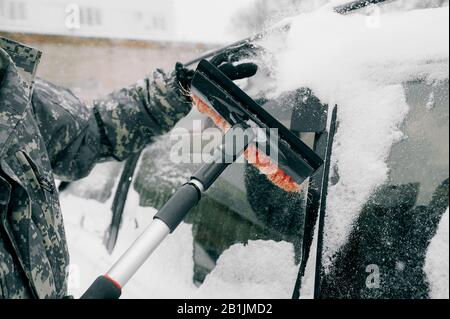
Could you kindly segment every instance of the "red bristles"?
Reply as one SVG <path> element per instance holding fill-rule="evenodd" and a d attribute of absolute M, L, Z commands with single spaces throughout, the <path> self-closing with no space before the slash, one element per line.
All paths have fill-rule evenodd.
<path fill-rule="evenodd" d="M 193 95 L 192 94 L 192 99 L 194 104 L 197 107 L 198 111 L 209 116 L 219 128 L 226 132 L 231 128 L 230 124 L 221 117 L 216 111 L 212 109 L 205 103 L 200 99 Z"/>
<path fill-rule="evenodd" d="M 266 175 L 270 181 L 282 189 L 288 192 L 298 192 L 302 190 L 303 186 L 298 184 L 285 172 L 281 169 L 265 154 L 259 150 L 256 146 L 251 144 L 244 153 L 244 156 L 248 162 L 258 168 L 260 172 Z M 192 99 L 194 104 L 200 112 L 209 116 L 219 128 L 226 132 L 230 129 L 230 124 L 219 115 L 216 111 L 212 109 L 198 97 L 192 95 Z"/>

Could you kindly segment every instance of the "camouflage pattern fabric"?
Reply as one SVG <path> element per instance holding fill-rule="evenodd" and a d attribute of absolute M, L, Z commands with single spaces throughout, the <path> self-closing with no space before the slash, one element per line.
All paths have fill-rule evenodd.
<path fill-rule="evenodd" d="M 37 50 L 0 37 L 0 241 L 0 298 L 63 298 L 67 291 L 67 269 L 69 261 L 62 216 L 54 180 L 54 175 L 63 180 L 73 180 L 85 177 L 97 162 L 112 159 L 123 160 L 132 154 L 138 152 L 156 136 L 169 130 L 191 109 L 189 99 L 185 98 L 174 76 L 167 76 L 159 69 L 153 75 L 129 87 L 113 93 L 101 100 L 95 101 L 92 108 L 86 107 L 71 91 L 34 77 L 41 53 Z"/>
<path fill-rule="evenodd" d="M 33 79 L 35 75 L 37 66 L 38 66 L 42 53 L 38 50 L 23 45 L 19 45 L 15 42 L 6 38 L 0 37 L 0 46 L 11 58 L 14 62 L 18 73 L 20 74 L 20 78 L 23 79 L 22 83 L 27 90 L 28 95 L 32 87 Z"/>

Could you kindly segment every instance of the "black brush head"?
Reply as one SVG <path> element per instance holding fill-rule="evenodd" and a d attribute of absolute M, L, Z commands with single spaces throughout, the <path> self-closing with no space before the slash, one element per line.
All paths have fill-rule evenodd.
<path fill-rule="evenodd" d="M 273 162 L 296 182 L 300 184 L 309 177 L 323 164 L 323 160 L 303 142 L 287 128 L 283 125 L 257 103 L 243 91 L 232 81 L 210 62 L 202 60 L 198 66 L 192 81 L 191 88 L 192 94 L 201 100 L 214 110 L 225 120 L 232 126 L 242 122 L 250 120 L 258 126 L 268 132 L 273 132 L 269 129 L 275 129 L 278 133 L 276 159 L 267 153 L 265 149 L 258 148 L 270 157 Z"/>

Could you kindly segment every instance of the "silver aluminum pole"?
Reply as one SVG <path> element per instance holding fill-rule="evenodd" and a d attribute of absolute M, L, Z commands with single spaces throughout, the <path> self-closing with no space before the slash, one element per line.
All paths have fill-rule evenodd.
<path fill-rule="evenodd" d="M 170 233 L 170 229 L 161 219 L 154 219 L 146 229 L 136 240 L 133 244 L 120 258 L 111 268 L 107 273 L 106 276 L 115 281 L 120 287 L 124 287 L 130 279 L 166 237 Z"/>

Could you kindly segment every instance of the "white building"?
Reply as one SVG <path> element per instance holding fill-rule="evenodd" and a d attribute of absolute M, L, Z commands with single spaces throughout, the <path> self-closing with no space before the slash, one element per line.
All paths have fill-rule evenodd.
<path fill-rule="evenodd" d="M 170 0 L 0 0 L 0 31 L 11 32 L 16 32 L 85 37 L 116 38 L 147 40 L 172 40 L 175 36 L 174 1 Z"/>

